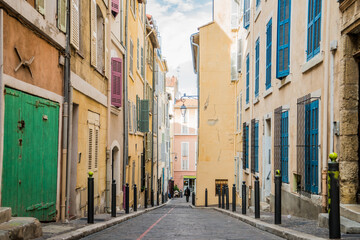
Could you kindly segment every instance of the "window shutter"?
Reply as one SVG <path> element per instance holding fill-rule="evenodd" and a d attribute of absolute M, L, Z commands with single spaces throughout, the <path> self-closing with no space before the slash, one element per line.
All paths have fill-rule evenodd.
<path fill-rule="evenodd" d="M 122 99 L 122 59 L 120 58 L 112 58 L 111 61 L 111 103 L 112 105 L 117 107 L 121 107 Z"/>
<path fill-rule="evenodd" d="M 58 0 L 57 6 L 58 10 L 58 17 L 57 21 L 58 27 L 61 31 L 65 33 L 66 31 L 66 18 L 67 4 L 67 0 Z M 39 8 L 38 11 L 40 12 Z M 36 1 L 39 2 L 41 1 Z M 42 2 L 44 2 L 43 0 Z"/>
<path fill-rule="evenodd" d="M 137 94 L 136 97 L 136 105 L 137 117 L 136 119 L 137 129 L 140 129 L 140 118 L 141 114 L 140 105 L 140 98 Z"/>
<path fill-rule="evenodd" d="M 36 0 L 36 9 L 40 14 L 45 15 L 45 0 Z M 62 1 L 60 2 L 63 2 L 64 1 L 65 3 L 66 4 L 66 0 L 64 0 Z M 65 5 L 63 5 L 65 6 L 67 5 Z"/>
<path fill-rule="evenodd" d="M 89 126 L 88 144 L 88 169 L 90 170 L 92 169 L 93 159 L 93 126 Z"/>
<path fill-rule="evenodd" d="M 96 126 L 95 131 L 95 150 L 94 148 L 95 152 L 94 157 L 95 157 L 94 168 L 97 169 L 98 167 L 98 159 L 99 143 L 99 130 Z"/>
<path fill-rule="evenodd" d="M 270 19 L 267 25 L 266 35 L 267 39 L 266 48 L 266 89 L 269 89 L 271 86 L 271 75 L 272 57 L 272 19 Z"/>
<path fill-rule="evenodd" d="M 78 50 L 79 50 L 80 38 L 80 21 L 79 16 L 80 18 L 79 11 L 79 0 L 71 0 L 71 16 L 70 21 L 71 19 L 71 23 L 70 28 L 71 26 L 70 33 L 70 42 L 75 49 Z M 66 27 L 65 29 L 66 24 L 62 24 L 61 15 L 60 18 L 59 27 L 62 31 L 66 31 Z M 66 11 L 64 11 L 64 17 L 66 20 Z M 60 2 L 67 1 L 65 0 L 61 0 Z M 64 29 L 61 28 L 65 27 L 64 28 Z"/>
<path fill-rule="evenodd" d="M 237 70 L 240 74 L 241 71 L 242 63 L 242 39 L 238 39 L 237 44 Z"/>
<path fill-rule="evenodd" d="M 251 172 L 255 173 L 255 119 L 252 119 L 251 122 Z"/>
<path fill-rule="evenodd" d="M 233 48 L 232 46 L 231 57 L 231 81 L 236 81 L 237 79 L 237 61 L 236 46 L 234 46 Z"/>
<path fill-rule="evenodd" d="M 130 101 L 128 101 L 128 115 L 129 131 L 131 132 L 133 131 L 132 126 L 132 117 L 131 119 L 132 111 L 132 106 Z"/>
<path fill-rule="evenodd" d="M 246 104 L 250 103 L 249 102 L 249 73 L 250 69 L 249 69 L 250 67 L 249 54 L 246 57 Z"/>
<path fill-rule="evenodd" d="M 250 24 L 250 0 L 244 0 L 244 16 L 243 20 L 244 28 L 247 29 L 248 29 L 248 28 Z"/>
<path fill-rule="evenodd" d="M 247 156 L 247 152 L 246 145 L 247 147 L 246 140 L 247 142 L 246 135 L 246 124 L 244 121 L 243 126 L 243 167 L 244 171 L 246 168 Z"/>
<path fill-rule="evenodd" d="M 276 108 L 274 112 L 274 171 L 282 169 L 281 168 L 281 119 L 282 107 L 278 107 L 280 108 Z"/>
<path fill-rule="evenodd" d="M 133 115 L 133 132 L 136 133 L 138 129 L 137 124 L 137 118 L 138 120 L 137 111 L 136 104 L 134 103 L 132 103 Z"/>
<path fill-rule="evenodd" d="M 259 63 L 260 47 L 260 39 L 258 38 L 256 42 L 255 53 L 255 89 L 254 94 L 255 92 L 255 97 L 258 97 L 259 93 Z"/>
<path fill-rule="evenodd" d="M 233 29 L 237 29 L 238 27 L 239 18 L 238 17 L 238 6 L 239 8 L 237 0 L 232 0 L 231 18 L 231 28 Z"/>
<path fill-rule="evenodd" d="M 90 12 L 91 17 L 90 22 L 91 20 L 91 65 L 95 67 L 97 67 L 97 16 L 96 18 L 97 13 L 96 4 L 95 0 L 91 0 L 91 14 Z"/>
<path fill-rule="evenodd" d="M 116 16 L 119 12 L 119 0 L 111 0 L 111 10 L 114 17 L 116 17 Z"/>
<path fill-rule="evenodd" d="M 144 49 L 145 48 L 141 47 L 141 74 L 144 79 Z"/>
<path fill-rule="evenodd" d="M 140 118 L 140 132 L 148 132 L 149 130 L 149 100 L 140 100 L 141 117 Z"/>
<path fill-rule="evenodd" d="M 130 62 L 129 66 L 130 68 L 130 73 L 132 76 L 133 72 L 133 46 L 134 48 L 132 40 L 130 40 L 130 60 L 129 58 Z"/>
<path fill-rule="evenodd" d="M 278 28 L 277 35 L 278 33 L 277 48 L 277 78 L 281 79 L 281 78 L 285 77 L 289 74 L 290 56 L 289 57 L 290 49 L 290 8 L 291 0 L 283 0 L 279 1 L 278 8 Z"/>

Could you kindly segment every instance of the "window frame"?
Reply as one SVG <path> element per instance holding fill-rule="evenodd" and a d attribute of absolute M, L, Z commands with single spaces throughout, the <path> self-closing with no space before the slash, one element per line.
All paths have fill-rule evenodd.
<path fill-rule="evenodd" d="M 272 19 L 271 17 L 266 26 L 266 66 L 265 89 L 267 90 L 271 88 L 272 68 Z"/>
<path fill-rule="evenodd" d="M 289 75 L 290 71 L 290 61 L 291 31 L 291 0 L 278 0 L 278 4 L 277 29 L 277 61 L 276 59 L 277 65 L 277 70 L 276 75 L 278 79 L 281 79 Z M 279 55 L 280 51 L 286 52 L 285 51 L 284 51 L 286 48 L 288 52 L 288 65 L 286 69 L 285 70 L 285 66 L 280 72 L 279 65 L 280 59 Z M 281 26 L 286 26 L 284 25 L 288 23 L 288 42 L 289 43 L 280 45 L 280 32 Z M 289 16 L 285 20 L 285 16 L 283 21 L 280 21 L 280 14 L 281 7 L 280 2 L 283 1 L 288 1 L 288 10 Z M 285 55 L 283 52 L 283 59 L 282 57 L 283 65 L 284 67 L 284 63 Z M 283 9 L 285 14 L 286 10 L 285 6 Z M 285 40 L 285 32 L 283 36 L 284 38 L 284 42 Z"/>

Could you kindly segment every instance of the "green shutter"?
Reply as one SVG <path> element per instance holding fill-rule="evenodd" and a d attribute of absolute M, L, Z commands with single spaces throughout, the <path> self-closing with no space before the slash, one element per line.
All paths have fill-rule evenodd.
<path fill-rule="evenodd" d="M 140 132 L 148 132 L 149 130 L 149 100 L 140 100 L 140 112 L 141 110 L 140 117 Z"/>
<path fill-rule="evenodd" d="M 137 125 L 137 130 L 141 129 L 140 128 L 140 113 L 141 115 L 140 106 L 140 101 L 141 101 L 139 96 L 137 94 L 136 97 L 136 111 L 137 115 L 136 113 L 137 117 L 136 121 Z"/>

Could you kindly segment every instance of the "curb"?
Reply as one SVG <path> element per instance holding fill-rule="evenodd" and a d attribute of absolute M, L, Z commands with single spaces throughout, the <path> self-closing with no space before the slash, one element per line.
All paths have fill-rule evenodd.
<path fill-rule="evenodd" d="M 260 220 L 254 219 L 250 217 L 235 213 L 216 207 L 196 207 L 191 205 L 192 208 L 197 209 L 212 209 L 230 216 L 246 223 L 261 230 L 265 231 L 280 237 L 291 240 L 309 240 L 307 239 L 316 240 L 325 240 L 325 238 L 322 238 L 318 237 L 305 233 L 286 228 L 277 225 L 266 223 Z"/>
<path fill-rule="evenodd" d="M 167 202 L 161 205 L 131 213 L 127 215 L 111 219 L 111 220 L 104 222 L 89 225 L 73 231 L 62 234 L 49 238 L 49 240 L 70 240 L 79 239 L 103 230 L 110 227 L 141 215 L 148 212 L 162 207 L 168 204 L 170 201 Z"/>

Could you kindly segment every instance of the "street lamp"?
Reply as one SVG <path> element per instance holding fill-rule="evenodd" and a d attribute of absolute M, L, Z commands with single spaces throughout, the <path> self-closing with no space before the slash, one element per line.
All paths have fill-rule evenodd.
<path fill-rule="evenodd" d="M 184 100 L 182 96 L 181 98 L 181 100 L 183 103 L 181 107 L 180 106 L 181 114 L 184 118 L 185 117 L 187 109 L 188 108 L 184 105 L 185 99 Z"/>

